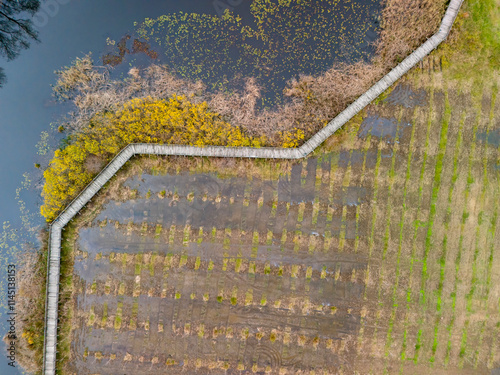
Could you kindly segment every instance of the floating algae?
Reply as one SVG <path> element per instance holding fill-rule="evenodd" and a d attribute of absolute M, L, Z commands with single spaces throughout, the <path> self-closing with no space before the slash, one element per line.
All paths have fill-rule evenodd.
<path fill-rule="evenodd" d="M 272 105 L 279 102 L 287 81 L 303 74 L 312 75 L 324 72 L 338 62 L 351 63 L 368 59 L 373 52 L 373 42 L 376 37 L 379 0 L 360 0 L 272 1 L 254 0 L 249 9 L 254 22 L 244 23 L 240 16 L 228 10 L 220 18 L 212 15 L 182 12 L 165 15 L 155 19 L 146 19 L 138 28 L 138 34 L 150 43 L 156 43 L 155 49 L 163 51 L 162 60 L 182 77 L 192 80 L 202 80 L 210 90 L 233 90 L 241 87 L 246 77 L 257 78 L 257 85 L 263 87 L 263 105 Z"/>

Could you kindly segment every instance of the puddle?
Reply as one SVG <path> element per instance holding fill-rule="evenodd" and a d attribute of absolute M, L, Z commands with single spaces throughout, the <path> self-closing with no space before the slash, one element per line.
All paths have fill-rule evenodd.
<path fill-rule="evenodd" d="M 352 206 L 356 206 L 368 200 L 366 188 L 362 187 L 353 186 L 349 186 L 342 189 L 342 194 L 341 201 L 342 205 Z"/>
<path fill-rule="evenodd" d="M 358 138 L 365 138 L 369 135 L 384 139 L 389 143 L 393 142 L 398 130 L 398 124 L 397 119 L 380 117 L 376 115 L 374 117 L 373 115 L 365 118 L 360 127 L 358 134 Z M 412 123 L 401 123 L 399 132 L 402 133 L 406 127 L 410 127 Z"/>
<path fill-rule="evenodd" d="M 358 150 L 342 150 L 339 155 L 338 167 L 343 168 L 348 168 L 349 164 L 353 167 L 362 167 L 363 162 L 365 157 L 365 152 Z M 367 153 L 367 160 L 369 159 L 368 154 L 369 150 Z M 375 164 L 372 165 L 375 166 Z M 375 155 L 376 157 L 376 152 Z"/>
<path fill-rule="evenodd" d="M 133 189 L 137 189 L 140 196 L 145 196 L 149 191 L 152 193 L 158 193 L 164 190 L 168 192 L 172 192 L 177 191 L 179 195 L 186 195 L 192 192 L 199 195 L 208 194 L 206 195 L 215 196 L 219 193 L 221 189 L 219 181 L 215 173 L 209 174 L 192 174 L 185 172 L 180 174 L 153 175 L 147 174 L 140 176 L 136 176 L 126 181 L 124 185 Z M 228 179 L 223 181 L 230 185 L 238 184 L 239 180 L 235 179 Z"/>
<path fill-rule="evenodd" d="M 500 146 L 500 129 L 492 129 L 488 134 L 485 132 L 478 133 L 477 136 L 478 141 L 484 142 L 490 146 L 497 148 L 499 148 Z"/>
<path fill-rule="evenodd" d="M 312 254 L 308 252 L 294 250 L 293 247 L 281 247 L 278 241 L 271 245 L 261 245 L 254 247 L 250 245 L 232 245 L 222 254 L 220 250 L 220 244 L 203 243 L 199 245 L 195 244 L 190 244 L 185 248 L 172 249 L 174 254 L 183 251 L 189 256 L 195 257 L 199 256 L 203 260 L 207 261 L 212 260 L 221 260 L 224 258 L 240 258 L 253 253 L 252 257 L 256 262 L 264 263 L 268 262 L 274 266 L 285 265 L 300 264 L 304 267 L 312 267 L 314 270 L 321 271 L 322 267 L 326 266 L 330 269 L 334 269 L 339 266 L 343 271 L 350 273 L 352 269 L 365 269 L 368 261 L 365 257 L 354 254 L 344 254 L 333 252 L 327 254 L 319 252 Z"/>
<path fill-rule="evenodd" d="M 293 165 L 290 176 L 283 176 L 278 179 L 278 200 L 280 201 L 292 203 L 313 202 L 315 194 L 314 186 L 316 167 L 315 159 L 309 159 L 307 166 L 307 177 L 305 181 L 302 181 L 302 164 Z"/>
<path fill-rule="evenodd" d="M 413 90 L 410 85 L 402 84 L 398 84 L 395 88 L 384 101 L 392 105 L 398 105 L 402 106 L 406 108 L 412 108 L 416 106 L 423 106 L 427 104 L 427 94 L 424 89 L 420 89 L 416 91 Z"/>
<path fill-rule="evenodd" d="M 75 257 L 74 268 L 74 274 L 78 276 L 81 280 L 86 282 L 91 283 L 94 279 L 96 275 L 105 275 L 109 273 L 110 267 L 109 262 L 95 262 L 95 256 L 86 259 L 79 257 Z"/>
<path fill-rule="evenodd" d="M 488 172 L 490 175 L 491 179 L 493 174 L 494 175 L 500 172 L 500 162 L 498 162 L 495 160 L 489 160 L 487 164 Z"/>

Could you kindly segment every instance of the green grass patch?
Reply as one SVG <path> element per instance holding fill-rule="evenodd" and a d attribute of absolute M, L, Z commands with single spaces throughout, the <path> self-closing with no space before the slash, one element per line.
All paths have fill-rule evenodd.
<path fill-rule="evenodd" d="M 389 351 L 392 341 L 392 333 L 397 310 L 398 305 L 397 300 L 397 293 L 399 286 L 401 255 L 403 244 L 403 233 L 405 217 L 407 209 L 406 202 L 409 182 L 411 178 L 411 168 L 415 138 L 416 124 L 416 116 L 417 112 L 415 109 L 414 111 L 412 123 L 412 128 L 408 150 L 407 167 L 406 166 L 405 181 L 403 191 L 403 198 L 401 218 L 399 224 L 398 252 L 396 258 L 396 270 L 395 281 L 393 285 L 392 298 L 393 309 L 392 309 L 386 341 L 385 353 L 386 359 L 389 355 Z M 403 336 L 402 353 L 406 352 L 406 330 Z M 401 355 L 401 360 L 405 360 L 404 359 Z"/>
<path fill-rule="evenodd" d="M 122 320 L 122 316 L 123 302 L 118 302 L 117 307 L 114 324 L 114 328 L 115 330 L 119 330 L 121 328 Z"/>
<path fill-rule="evenodd" d="M 464 3 L 454 26 L 458 33 L 451 43 L 444 44 L 438 49 L 443 54 L 445 71 L 455 79 L 468 80 L 472 79 L 477 84 L 486 82 L 500 70 L 500 8 L 497 0 L 468 0 Z"/>
<path fill-rule="evenodd" d="M 456 321 L 455 313 L 456 309 L 456 304 L 458 285 L 460 281 L 459 277 L 462 254 L 464 250 L 464 230 L 466 221 L 469 215 L 467 211 L 467 207 L 466 203 L 468 202 L 471 189 L 472 179 L 472 168 L 476 146 L 477 132 L 480 120 L 480 108 L 478 111 L 473 129 L 472 142 L 469 151 L 468 163 L 467 180 L 464 196 L 464 206 L 460 228 L 458 251 L 455 261 L 455 266 L 454 289 L 450 296 L 452 303 L 452 318 L 447 326 L 448 338 L 447 348 L 445 358 L 445 365 L 449 364 L 452 345 L 451 341 L 453 333 L 453 329 Z"/>
<path fill-rule="evenodd" d="M 108 304 L 105 302 L 103 305 L 103 314 L 101 320 L 101 328 L 105 328 L 107 324 L 108 314 Z"/>
<path fill-rule="evenodd" d="M 380 170 L 380 166 L 382 158 L 381 156 L 382 152 L 382 145 L 384 141 L 382 139 L 383 134 L 381 134 L 377 153 L 377 157 L 374 174 L 375 174 L 374 178 L 373 197 L 373 206 L 374 208 L 372 214 L 372 221 L 369 240 L 369 257 L 371 260 L 374 244 L 375 226 L 377 218 L 377 213 L 375 208 L 377 205 L 379 178 Z"/>
<path fill-rule="evenodd" d="M 434 91 L 431 86 L 429 97 L 429 105 L 427 121 L 426 138 L 424 149 L 424 153 L 420 170 L 419 179 L 418 198 L 416 218 L 417 218 L 414 222 L 411 256 L 410 260 L 409 281 L 406 291 L 406 306 L 407 312 L 404 327 L 403 337 L 408 338 L 408 329 L 407 331 L 408 319 L 412 307 L 411 298 L 413 292 L 413 288 L 411 280 L 413 275 L 414 266 L 417 260 L 416 258 L 417 242 L 417 232 L 420 225 L 419 216 L 421 209 L 423 190 L 424 178 L 425 170 L 427 162 L 430 139 L 430 133 L 432 125 L 432 118 L 434 110 Z M 407 344 L 405 344 L 402 349 L 401 358 L 406 359 L 406 352 Z"/>
<path fill-rule="evenodd" d="M 447 91 L 445 91 L 445 109 L 442 123 L 435 168 L 434 178 L 432 188 L 430 209 L 426 236 L 425 241 L 425 248 L 424 252 L 422 273 L 421 288 L 423 295 L 421 295 L 421 303 L 425 306 L 426 298 L 425 292 L 426 288 L 426 283 L 429 277 L 428 270 L 428 256 L 432 246 L 433 226 L 437 211 L 437 202 L 441 184 L 443 165 L 447 144 L 448 134 L 448 130 L 451 118 L 451 109 Z"/>
<path fill-rule="evenodd" d="M 454 151 L 453 162 L 453 171 L 448 196 L 446 212 L 446 218 L 444 223 L 445 227 L 445 231 L 442 243 L 442 253 L 440 261 L 440 274 L 437 292 L 437 298 L 436 309 L 437 313 L 434 329 L 434 336 L 431 356 L 429 360 L 433 364 L 435 361 L 435 356 L 437 351 L 439 326 L 441 325 L 442 307 L 442 295 L 445 276 L 445 262 L 447 254 L 448 244 L 448 235 L 449 223 L 451 219 L 452 205 L 452 201 L 455 185 L 459 175 L 458 164 L 458 159 L 462 148 L 463 130 L 465 119 L 465 113 L 462 113 L 456 142 Z"/>

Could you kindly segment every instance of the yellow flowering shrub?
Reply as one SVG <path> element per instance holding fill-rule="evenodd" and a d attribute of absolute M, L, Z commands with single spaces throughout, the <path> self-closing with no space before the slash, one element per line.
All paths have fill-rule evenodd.
<path fill-rule="evenodd" d="M 201 146 L 241 146 L 260 147 L 266 139 L 250 137 L 239 128 L 222 121 L 218 115 L 210 111 L 206 103 L 194 104 L 182 97 L 174 96 L 168 100 L 134 99 L 122 105 L 117 111 L 100 114 L 92 119 L 87 129 L 71 137 L 70 143 L 67 147 L 57 150 L 44 173 L 45 182 L 42 194 L 44 201 L 40 211 L 47 221 L 52 221 L 66 204 L 91 181 L 95 174 L 86 167 L 85 162 L 92 157 L 98 157 L 104 161 L 108 161 L 121 149 L 131 143 L 179 144 Z"/>
<path fill-rule="evenodd" d="M 33 332 L 25 330 L 23 330 L 22 337 L 26 340 L 29 345 L 33 345 L 35 341 L 35 339 L 39 337 L 39 335 Z"/>
<path fill-rule="evenodd" d="M 287 148 L 294 148 L 298 147 L 301 142 L 305 137 L 305 134 L 303 130 L 299 129 L 295 129 L 295 131 L 286 131 L 280 132 L 280 140 L 282 147 Z"/>

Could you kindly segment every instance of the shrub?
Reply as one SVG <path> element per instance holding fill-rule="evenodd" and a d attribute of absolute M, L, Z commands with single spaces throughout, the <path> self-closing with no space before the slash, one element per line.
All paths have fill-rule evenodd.
<path fill-rule="evenodd" d="M 181 96 L 174 96 L 167 100 L 155 100 L 151 98 L 133 99 L 120 106 L 117 111 L 97 114 L 91 119 L 89 127 L 73 135 L 69 140 L 69 144 L 64 148 L 56 150 L 55 154 L 44 174 L 45 182 L 42 194 L 44 201 L 40 213 L 49 221 L 53 220 L 61 209 L 89 183 L 103 163 L 110 160 L 117 152 L 130 143 L 140 143 L 179 144 L 201 146 L 211 145 L 224 146 L 244 146 L 259 147 L 265 142 L 264 138 L 249 137 L 239 128 L 222 121 L 218 115 L 210 111 L 206 103 L 193 104 Z"/>

